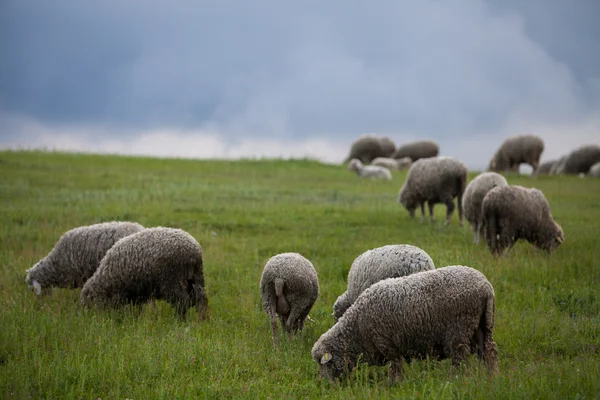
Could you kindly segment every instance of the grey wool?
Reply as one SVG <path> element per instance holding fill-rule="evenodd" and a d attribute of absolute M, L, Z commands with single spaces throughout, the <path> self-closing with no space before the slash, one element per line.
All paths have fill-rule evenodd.
<path fill-rule="evenodd" d="M 548 175 L 552 174 L 552 170 L 554 166 L 558 163 L 558 159 L 554 160 L 551 160 L 541 163 L 535 173 L 535 175 Z"/>
<path fill-rule="evenodd" d="M 108 250 L 120 239 L 144 229 L 143 225 L 133 222 L 112 221 L 74 228 L 64 233 L 49 254 L 38 262 L 31 268 L 26 271 L 25 281 L 29 288 L 34 289 L 38 295 L 51 292 L 52 287 L 65 288 L 76 288 L 83 287 L 84 283 L 93 275 Z"/>
<path fill-rule="evenodd" d="M 590 177 L 599 178 L 600 178 L 600 162 L 598 162 L 591 166 L 588 174 Z"/>
<path fill-rule="evenodd" d="M 493 156 L 489 164 L 489 171 L 498 172 L 509 171 L 518 172 L 520 164 L 525 163 L 530 165 L 533 169 L 534 175 L 539 165 L 539 161 L 544 148 L 544 142 L 539 136 L 533 135 L 518 135 L 507 138 Z"/>
<path fill-rule="evenodd" d="M 348 165 L 348 170 L 355 172 L 358 176 L 363 178 L 392 180 L 391 172 L 385 167 L 374 165 L 364 165 L 360 160 L 356 159 L 351 159 Z"/>
<path fill-rule="evenodd" d="M 263 270 L 260 283 L 260 289 L 263 308 L 270 319 L 273 342 L 277 344 L 278 317 L 281 322 L 282 328 L 289 333 L 294 333 L 302 330 L 306 319 L 319 294 L 319 285 L 316 271 L 312 263 L 300 254 L 291 252 L 275 255 L 268 260 Z"/>
<path fill-rule="evenodd" d="M 422 158 L 427 158 L 434 157 L 438 156 L 439 152 L 439 146 L 436 142 L 429 140 L 421 140 L 407 143 L 399 147 L 395 153 L 393 154 L 393 158 L 398 159 L 408 157 L 414 162 Z"/>
<path fill-rule="evenodd" d="M 550 252 L 564 242 L 564 234 L 562 228 L 553 219 L 548 201 L 540 190 L 533 188 L 527 188 L 516 185 L 495 187 L 488 192 L 484 198 L 482 205 L 483 219 L 486 241 L 491 253 L 495 255 L 500 255 L 511 248 L 518 239 L 525 239 L 536 247 Z"/>
<path fill-rule="evenodd" d="M 476 354 L 484 361 L 491 373 L 497 370 L 497 348 L 493 339 L 495 300 L 493 287 L 481 272 L 466 266 L 449 266 L 402 277 L 386 279 L 376 283 L 362 293 L 337 323 L 321 336 L 312 348 L 312 357 L 318 365 L 322 377 L 333 380 L 343 377 L 353 370 L 359 361 L 376 366 L 391 364 L 390 377 L 397 379 L 402 378 L 404 361 L 429 357 L 441 359 L 451 358 L 453 366 L 457 366 L 471 354 Z"/>
<path fill-rule="evenodd" d="M 208 302 L 205 287 L 202 250 L 200 244 L 188 233 L 180 229 L 161 227 L 147 229 L 121 239 L 107 252 L 95 274 L 86 282 L 81 293 L 81 301 L 83 305 L 105 308 L 123 306 L 128 304 L 140 306 L 150 300 L 164 300 L 173 306 L 181 319 L 185 319 L 188 309 L 195 306 L 200 319 L 206 319 Z"/>
<path fill-rule="evenodd" d="M 581 173 L 586 174 L 588 173 L 592 165 L 600 161 L 600 146 L 596 145 L 584 145 L 572 151 L 567 155 L 562 164 L 557 167 L 556 173 L 561 174 L 571 174 L 576 175 Z"/>
<path fill-rule="evenodd" d="M 431 222 L 434 218 L 433 208 L 436 203 L 444 203 L 447 207 L 446 224 L 449 224 L 454 208 L 454 197 L 457 197 L 458 212 L 461 226 L 463 222 L 462 196 L 465 189 L 467 177 L 467 168 L 465 164 L 457 159 L 449 157 L 432 157 L 418 160 L 412 164 L 405 181 L 400 191 L 398 200 L 408 211 L 410 216 L 414 217 L 416 208 L 420 205 L 422 217 L 420 221 L 425 221 L 424 203 L 428 203 Z"/>
<path fill-rule="evenodd" d="M 400 159 L 396 159 L 387 157 L 377 157 L 371 161 L 371 165 L 384 167 L 391 171 L 396 170 L 406 169 L 410 167 L 412 163 L 412 161 L 409 157 L 405 157 Z"/>
<path fill-rule="evenodd" d="M 474 242 L 476 245 L 479 241 L 479 236 L 483 234 L 483 227 L 482 204 L 485 195 L 493 188 L 497 186 L 507 186 L 509 182 L 501 175 L 494 172 L 483 172 L 474 178 L 466 187 L 462 200 L 462 205 L 465 217 L 472 227 L 474 234 Z"/>
<path fill-rule="evenodd" d="M 396 148 L 394 143 L 390 138 L 371 134 L 366 134 L 361 136 L 351 144 L 350 154 L 345 159 L 344 164 L 355 158 L 360 160 L 364 164 L 369 164 L 374 159 L 378 157 L 389 157 L 395 152 Z"/>
<path fill-rule="evenodd" d="M 352 264 L 348 274 L 348 287 L 346 292 L 339 296 L 333 306 L 333 315 L 336 321 L 341 317 L 363 291 L 375 283 L 384 279 L 404 276 L 427 270 L 435 269 L 434 263 L 430 256 L 423 250 L 415 246 L 403 244 L 388 245 L 369 250 L 358 256 Z"/>

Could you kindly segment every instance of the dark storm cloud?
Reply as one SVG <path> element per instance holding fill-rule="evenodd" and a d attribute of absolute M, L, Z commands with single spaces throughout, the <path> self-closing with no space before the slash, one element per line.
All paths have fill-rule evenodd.
<path fill-rule="evenodd" d="M 0 108 L 5 115 L 29 118 L 46 125 L 102 126 L 107 136 L 135 135 L 136 130 L 161 129 L 209 129 L 230 140 L 253 137 L 281 139 L 323 137 L 348 141 L 361 132 L 391 133 L 403 138 L 428 136 L 445 142 L 480 135 L 505 134 L 505 129 L 568 124 L 590 117 L 600 98 L 600 55 L 595 46 L 600 30 L 594 20 L 600 13 L 600 3 L 593 0 L 572 1 L 546 0 L 487 2 L 479 0 L 447 1 L 331 1 L 327 2 L 237 1 L 64 1 L 4 0 L 0 6 Z"/>

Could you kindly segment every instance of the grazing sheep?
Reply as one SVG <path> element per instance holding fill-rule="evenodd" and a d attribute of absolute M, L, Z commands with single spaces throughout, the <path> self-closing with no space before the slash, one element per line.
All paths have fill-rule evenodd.
<path fill-rule="evenodd" d="M 409 171 L 406 179 L 400 191 L 398 200 L 408 211 L 410 216 L 414 217 L 416 208 L 420 205 L 422 217 L 420 221 L 425 222 L 424 202 L 428 203 L 431 222 L 434 218 L 433 208 L 435 203 L 445 203 L 447 207 L 446 224 L 449 224 L 454 208 L 453 198 L 457 197 L 457 201 L 460 224 L 463 225 L 462 195 L 465 189 L 467 177 L 467 168 L 465 164 L 455 158 L 445 157 L 433 157 L 419 160 L 413 163 Z"/>
<path fill-rule="evenodd" d="M 435 266 L 430 256 L 423 250 L 415 246 L 403 244 L 397 245 L 389 245 L 369 250 L 363 253 L 356 258 L 353 263 L 348 274 L 348 290 L 339 296 L 333 306 L 333 315 L 336 321 L 340 318 L 362 292 L 374 283 L 384 279 L 404 276 L 423 271 L 434 269 Z"/>
<path fill-rule="evenodd" d="M 344 163 L 346 163 L 352 159 L 357 158 L 365 164 L 369 164 L 374 159 L 378 157 L 390 157 L 395 151 L 395 145 L 389 137 L 381 137 L 377 135 L 370 134 L 360 135 L 360 137 L 352 143 L 349 156 L 345 159 Z"/>
<path fill-rule="evenodd" d="M 429 140 L 421 140 L 407 143 L 399 147 L 398 150 L 394 153 L 393 158 L 398 159 L 408 157 L 414 162 L 422 158 L 427 158 L 436 157 L 439 153 L 439 146 L 436 142 Z"/>
<path fill-rule="evenodd" d="M 483 233 L 482 203 L 485 196 L 493 187 L 500 186 L 507 186 L 509 182 L 501 175 L 494 172 L 484 172 L 475 177 L 467 186 L 464 193 L 462 201 L 462 206 L 464 211 L 465 217 L 473 229 L 474 235 L 474 242 L 476 245 L 479 241 L 479 235 Z"/>
<path fill-rule="evenodd" d="M 208 301 L 204 286 L 203 259 L 201 247 L 194 237 L 180 229 L 158 227 L 143 230 L 120 240 L 107 252 L 95 274 L 86 282 L 81 293 L 81 303 L 87 306 L 116 307 L 128 304 L 140 306 L 150 300 L 165 300 L 175 308 L 180 319 L 184 320 L 188 309 L 195 306 L 201 320 L 206 318 Z"/>
<path fill-rule="evenodd" d="M 517 172 L 521 163 L 529 164 L 533 169 L 534 175 L 538 167 L 540 158 L 544 148 L 544 142 L 539 136 L 533 135 L 519 135 L 507 138 L 493 156 L 489 164 L 489 171 L 500 172 L 507 170 Z"/>
<path fill-rule="evenodd" d="M 348 170 L 354 171 L 358 176 L 366 178 L 384 179 L 391 180 L 392 176 L 390 171 L 387 168 L 379 166 L 371 165 L 364 166 L 360 160 L 356 159 L 352 159 L 348 165 Z"/>
<path fill-rule="evenodd" d="M 490 190 L 484 198 L 482 205 L 483 221 L 487 244 L 492 254 L 499 255 L 512 247 L 517 240 L 522 239 L 527 240 L 535 246 L 550 252 L 564 242 L 564 235 L 562 229 L 554 220 L 551 214 L 550 207 L 543 193 L 539 189 L 515 186 L 498 186 Z"/>
<path fill-rule="evenodd" d="M 443 359 L 450 358 L 455 368 L 472 353 L 476 353 L 486 364 L 491 373 L 497 369 L 497 348 L 493 338 L 495 303 L 493 287 L 481 272 L 467 266 L 449 266 L 402 277 L 386 279 L 376 283 L 362 293 L 337 323 L 320 337 L 312 349 L 312 356 L 319 366 L 321 376 L 333 380 L 343 376 L 352 371 L 360 360 L 370 365 L 384 365 L 391 362 L 390 376 L 395 379 L 402 378 L 403 362 L 428 357 Z"/>
<path fill-rule="evenodd" d="M 76 288 L 83 287 L 84 283 L 93 275 L 107 251 L 120 239 L 144 229 L 143 225 L 133 222 L 124 222 L 112 221 L 74 228 L 64 233 L 49 254 L 38 262 L 31 268 L 26 271 L 25 281 L 29 288 L 34 289 L 37 295 L 51 293 L 52 287 L 65 288 Z"/>
<path fill-rule="evenodd" d="M 591 177 L 600 178 L 600 162 L 596 162 L 590 169 L 588 175 Z"/>
<path fill-rule="evenodd" d="M 394 170 L 399 170 L 411 167 L 412 161 L 409 157 L 405 157 L 400 159 L 397 159 L 385 157 L 378 157 L 372 160 L 370 165 L 376 166 L 380 166 L 386 168 L 391 171 Z"/>
<path fill-rule="evenodd" d="M 289 333 L 293 333 L 302 330 L 309 313 L 319 294 L 319 286 L 317 274 L 311 262 L 298 253 L 283 253 L 271 257 L 265 265 L 261 278 L 260 287 L 263 309 L 270 318 L 273 341 L 277 345 L 277 317 L 279 317 L 283 329 Z"/>
<path fill-rule="evenodd" d="M 541 163 L 535 173 L 535 175 L 550 175 L 552 172 L 553 167 L 557 164 L 559 160 L 552 160 Z"/>
<path fill-rule="evenodd" d="M 591 166 L 600 161 L 600 146 L 596 145 L 584 145 L 574 150 L 567 155 L 563 163 L 557 167 L 556 173 L 561 174 L 571 174 L 576 175 L 581 173 L 585 174 L 589 172 Z"/>
<path fill-rule="evenodd" d="M 550 169 L 550 175 L 555 175 L 560 173 L 562 172 L 558 172 L 564 170 L 564 166 L 568 156 L 568 154 L 562 156 L 554 162 Z"/>

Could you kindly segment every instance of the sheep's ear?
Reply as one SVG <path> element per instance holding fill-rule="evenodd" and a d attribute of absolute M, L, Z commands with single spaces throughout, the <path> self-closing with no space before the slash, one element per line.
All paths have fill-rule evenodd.
<path fill-rule="evenodd" d="M 556 239 L 561 245 L 564 241 L 564 238 L 562 236 L 558 235 L 557 235 Z"/>
<path fill-rule="evenodd" d="M 320 361 L 321 364 L 326 364 L 328 362 L 332 359 L 332 357 L 330 353 L 326 352 L 322 357 Z"/>
<path fill-rule="evenodd" d="M 33 287 L 35 291 L 36 295 L 40 295 L 42 291 L 42 288 L 40 284 L 37 280 L 33 280 L 32 283 Z"/>

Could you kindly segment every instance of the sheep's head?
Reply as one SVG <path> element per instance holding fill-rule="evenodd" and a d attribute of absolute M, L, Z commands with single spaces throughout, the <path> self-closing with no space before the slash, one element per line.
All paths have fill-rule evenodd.
<path fill-rule="evenodd" d="M 320 377 L 334 381 L 344 376 L 354 368 L 355 364 L 347 354 L 339 354 L 323 343 L 319 340 L 314 346 L 312 350 L 312 357 L 319 366 Z"/>
<path fill-rule="evenodd" d="M 355 158 L 351 160 L 350 161 L 348 165 L 348 170 L 353 171 L 357 173 L 361 170 L 363 166 L 362 162 L 358 159 Z"/>
<path fill-rule="evenodd" d="M 554 223 L 555 227 L 554 231 L 553 244 L 552 248 L 556 248 L 564 242 L 564 233 L 561 227 L 555 221 Z"/>
<path fill-rule="evenodd" d="M 344 292 L 343 294 L 338 297 L 333 306 L 333 316 L 336 321 L 342 316 L 349 307 L 351 305 L 347 298 L 347 292 Z"/>
<path fill-rule="evenodd" d="M 25 283 L 26 283 L 29 289 L 34 291 L 38 295 L 50 295 L 53 290 L 49 287 L 43 287 L 40 283 L 36 278 L 35 272 L 41 261 L 40 261 L 31 268 L 26 271 Z"/>
<path fill-rule="evenodd" d="M 410 194 L 409 192 L 410 191 L 405 189 L 404 185 L 400 192 L 398 200 L 407 210 L 411 218 L 415 217 L 415 213 L 418 204 Z"/>

